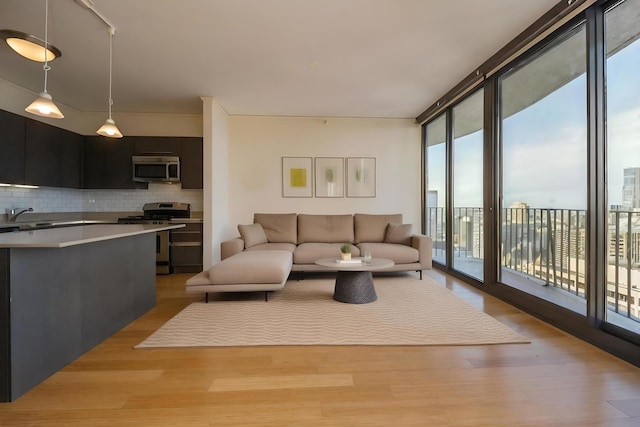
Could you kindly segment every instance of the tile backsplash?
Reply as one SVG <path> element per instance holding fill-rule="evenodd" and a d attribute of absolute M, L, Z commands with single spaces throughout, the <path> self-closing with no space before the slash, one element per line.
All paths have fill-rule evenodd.
<path fill-rule="evenodd" d="M 0 214 L 4 213 L 5 209 L 20 207 L 33 207 L 34 213 L 55 212 L 127 212 L 141 211 L 144 203 L 153 202 L 178 202 L 191 203 L 191 211 L 203 211 L 203 195 L 202 190 L 182 190 L 180 184 L 170 185 L 150 182 L 148 190 L 81 190 L 44 187 L 33 189 L 13 187 L 0 187 Z"/>

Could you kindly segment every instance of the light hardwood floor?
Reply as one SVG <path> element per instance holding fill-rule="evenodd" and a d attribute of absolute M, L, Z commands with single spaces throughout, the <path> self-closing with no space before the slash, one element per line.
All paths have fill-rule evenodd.
<path fill-rule="evenodd" d="M 197 297 L 184 296 L 184 282 L 190 275 L 158 276 L 158 306 L 12 403 L 0 403 L 0 426 L 7 426 L 443 426 L 640 426 L 640 369 L 560 331 L 439 271 L 433 270 L 425 274 L 467 301 L 531 339 L 531 344 L 480 346 L 408 347 L 344 346 L 278 347 L 139 350 L 131 349 Z"/>

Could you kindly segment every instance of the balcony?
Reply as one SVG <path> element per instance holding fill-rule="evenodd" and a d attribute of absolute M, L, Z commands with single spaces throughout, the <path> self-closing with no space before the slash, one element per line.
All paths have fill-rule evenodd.
<path fill-rule="evenodd" d="M 587 265 L 586 260 L 586 210 L 546 209 L 523 207 L 502 208 L 499 278 L 502 283 L 586 316 Z M 640 212 L 618 211 L 609 212 L 607 276 L 607 322 L 640 334 Z M 482 281 L 484 268 L 483 215 L 482 208 L 472 207 L 454 208 L 453 239 L 453 261 L 454 269 Z M 435 262 L 446 264 L 445 208 L 427 208 L 426 231 L 434 240 L 433 258 Z"/>

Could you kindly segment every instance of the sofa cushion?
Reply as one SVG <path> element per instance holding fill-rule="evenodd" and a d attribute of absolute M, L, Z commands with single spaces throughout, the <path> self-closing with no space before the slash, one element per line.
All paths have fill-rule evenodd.
<path fill-rule="evenodd" d="M 384 243 L 390 243 L 407 245 L 411 245 L 412 228 L 412 224 L 406 224 L 388 223 L 385 235 Z"/>
<path fill-rule="evenodd" d="M 349 214 L 345 215 L 318 215 L 298 214 L 298 244 L 313 242 L 314 243 L 350 243 L 354 242 L 354 237 L 353 216 Z"/>
<path fill-rule="evenodd" d="M 383 258 L 392 260 L 396 264 L 406 264 L 419 262 L 419 251 L 413 247 L 399 244 L 385 243 L 362 243 L 357 246 L 363 254 L 368 249 L 371 253 L 373 258 Z"/>
<path fill-rule="evenodd" d="M 265 250 L 284 250 L 293 253 L 297 245 L 290 243 L 264 243 L 262 244 L 256 245 L 252 247 L 247 249 L 248 251 Z"/>
<path fill-rule="evenodd" d="M 366 242 L 375 242 L 380 243 L 384 242 L 387 224 L 392 223 L 402 223 L 402 214 L 360 214 L 356 213 L 354 216 L 355 242 L 357 243 Z"/>
<path fill-rule="evenodd" d="M 254 223 L 258 223 L 262 225 L 269 243 L 288 243 L 297 244 L 297 214 L 278 214 L 256 213 L 254 216 Z"/>
<path fill-rule="evenodd" d="M 244 242 L 245 248 L 249 248 L 259 244 L 263 244 L 268 242 L 267 237 L 261 224 L 257 223 L 252 224 L 244 225 L 238 225 L 238 230 L 240 234 L 241 238 Z"/>
<path fill-rule="evenodd" d="M 340 258 L 340 248 L 343 243 L 304 243 L 297 246 L 294 252 L 294 264 L 314 264 L 316 260 L 324 258 Z M 352 256 L 356 257 L 360 255 L 359 249 L 354 245 L 352 248 Z"/>

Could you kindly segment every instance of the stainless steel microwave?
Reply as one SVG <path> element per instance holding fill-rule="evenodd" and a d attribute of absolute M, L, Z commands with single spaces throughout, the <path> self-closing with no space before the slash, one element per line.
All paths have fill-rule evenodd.
<path fill-rule="evenodd" d="M 140 182 L 156 182 L 175 183 L 180 182 L 180 161 L 179 157 L 169 156 L 132 156 L 133 170 L 133 181 Z"/>

